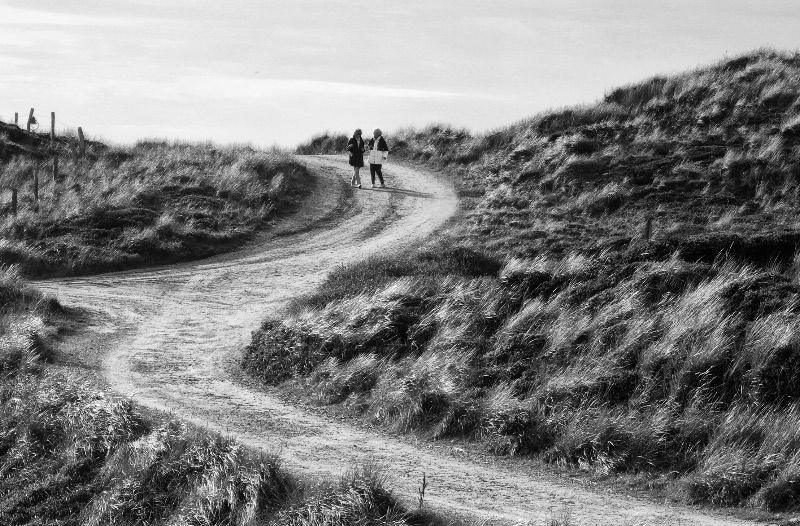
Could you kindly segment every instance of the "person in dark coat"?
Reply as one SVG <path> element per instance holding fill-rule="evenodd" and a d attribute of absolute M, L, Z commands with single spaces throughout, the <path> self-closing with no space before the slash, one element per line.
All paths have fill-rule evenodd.
<path fill-rule="evenodd" d="M 368 148 L 369 150 L 370 176 L 371 174 L 372 187 L 375 188 L 375 182 L 376 174 L 380 182 L 380 187 L 384 188 L 385 186 L 382 171 L 382 163 L 388 159 L 389 149 L 385 140 L 382 136 L 382 131 L 377 127 L 373 133 L 373 138 L 369 140 Z"/>
<path fill-rule="evenodd" d="M 360 176 L 360 168 L 364 166 L 364 157 L 365 145 L 362 136 L 362 129 L 356 129 L 352 138 L 348 140 L 347 150 L 349 154 L 349 163 L 353 168 L 354 172 L 351 181 L 351 185 L 361 189 L 362 186 Z"/>

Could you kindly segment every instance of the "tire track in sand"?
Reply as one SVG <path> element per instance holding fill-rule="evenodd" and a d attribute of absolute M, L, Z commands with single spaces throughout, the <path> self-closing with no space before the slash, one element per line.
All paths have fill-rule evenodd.
<path fill-rule="evenodd" d="M 236 437 L 246 444 L 279 454 L 293 471 L 313 476 L 338 475 L 355 465 L 373 462 L 384 467 L 394 491 L 412 506 L 416 501 L 420 474 L 426 471 L 430 483 L 425 505 L 441 511 L 507 523 L 542 521 L 566 505 L 571 509 L 573 524 L 640 524 L 729 525 L 750 523 L 697 510 L 668 506 L 586 490 L 584 486 L 537 473 L 524 473 L 519 464 L 496 458 L 459 458 L 445 447 L 413 443 L 349 425 L 284 402 L 268 391 L 249 389 L 227 376 L 225 364 L 248 343 L 252 332 L 266 316 L 277 316 L 287 300 L 315 289 L 335 265 L 400 249 L 432 233 L 457 211 L 457 198 L 449 183 L 425 170 L 392 164 L 386 167 L 389 189 L 349 192 L 349 166 L 339 157 L 301 158 L 315 175 L 316 190 L 300 212 L 284 220 L 245 249 L 198 262 L 96 276 L 42 281 L 37 285 L 69 306 L 87 308 L 91 313 L 90 339 L 102 355 L 102 375 L 112 389 L 154 409 L 173 411 L 179 417 Z M 63 341 L 66 351 L 79 356 L 86 337 Z M 388 218 L 388 224 L 374 228 L 381 218 Z"/>

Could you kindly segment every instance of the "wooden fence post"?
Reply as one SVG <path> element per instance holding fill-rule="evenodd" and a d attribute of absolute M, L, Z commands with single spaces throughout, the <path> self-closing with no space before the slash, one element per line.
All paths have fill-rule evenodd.
<path fill-rule="evenodd" d="M 55 112 L 51 112 L 51 121 L 50 138 L 51 142 L 55 142 Z"/>
<path fill-rule="evenodd" d="M 14 115 L 14 124 L 17 125 L 18 125 L 18 112 L 15 112 Z"/>
<path fill-rule="evenodd" d="M 38 204 L 39 198 L 39 172 L 38 167 L 34 167 L 33 172 L 33 190 L 34 202 Z"/>
<path fill-rule="evenodd" d="M 82 128 L 78 126 L 78 132 L 80 151 L 80 155 L 82 158 L 85 154 L 85 140 Z"/>
<path fill-rule="evenodd" d="M 15 188 L 11 190 L 12 194 L 12 203 L 11 201 L 12 209 L 12 213 L 15 217 L 17 214 L 17 189 Z"/>
<path fill-rule="evenodd" d="M 31 124 L 34 117 L 34 108 L 31 108 L 30 110 L 28 119 L 27 124 L 27 131 L 30 132 L 31 130 Z"/>
<path fill-rule="evenodd" d="M 650 241 L 652 234 L 652 228 L 653 220 L 651 217 L 647 217 L 649 218 L 646 218 L 644 227 L 643 232 L 643 237 L 646 241 Z"/>

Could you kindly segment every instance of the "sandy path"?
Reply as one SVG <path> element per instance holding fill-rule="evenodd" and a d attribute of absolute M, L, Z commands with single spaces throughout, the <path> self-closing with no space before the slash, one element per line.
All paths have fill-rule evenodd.
<path fill-rule="evenodd" d="M 317 188 L 303 211 L 281 222 L 245 250 L 194 263 L 90 277 L 44 281 L 37 284 L 67 305 L 86 307 L 92 312 L 92 338 L 75 339 L 72 347 L 94 345 L 104 358 L 102 373 L 112 388 L 152 408 L 174 411 L 180 417 L 238 437 L 242 442 L 273 452 L 278 451 L 293 470 L 315 476 L 339 474 L 357 464 L 374 462 L 385 467 L 395 491 L 410 503 L 415 503 L 421 472 L 428 473 L 427 506 L 504 523 L 541 522 L 565 506 L 571 510 L 573 524 L 639 524 L 728 525 L 749 523 L 685 508 L 674 508 L 587 490 L 584 486 L 536 474 L 525 474 L 517 464 L 500 459 L 472 459 L 442 445 L 416 445 L 410 440 L 393 438 L 342 423 L 301 408 L 290 406 L 268 392 L 246 388 L 228 377 L 225 364 L 249 342 L 251 333 L 266 316 L 277 314 L 287 300 L 315 288 L 335 265 L 402 247 L 431 233 L 456 212 L 457 200 L 450 185 L 425 171 L 390 164 L 386 171 L 390 189 L 349 192 L 349 168 L 341 157 L 310 157 L 304 160 L 316 175 Z"/>

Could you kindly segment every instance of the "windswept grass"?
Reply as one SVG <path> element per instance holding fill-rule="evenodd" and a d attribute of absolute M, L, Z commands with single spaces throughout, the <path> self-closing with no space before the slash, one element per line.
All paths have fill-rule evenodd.
<path fill-rule="evenodd" d="M 347 144 L 350 136 L 345 134 L 334 134 L 329 132 L 316 135 L 304 144 L 295 149 L 297 154 L 306 155 L 328 154 L 345 153 Z"/>
<path fill-rule="evenodd" d="M 800 424 L 794 404 L 798 398 L 795 336 L 800 286 L 783 275 L 731 263 L 688 263 L 676 256 L 663 262 L 637 261 L 622 269 L 618 257 L 596 258 L 574 255 L 563 259 L 510 259 L 496 276 L 397 277 L 376 290 L 331 300 L 323 308 L 297 305 L 285 320 L 266 322 L 245 353 L 245 366 L 272 382 L 304 376 L 312 394 L 321 403 L 343 403 L 366 418 L 397 431 L 420 431 L 434 438 L 466 435 L 483 442 L 490 451 L 507 454 L 538 454 L 547 461 L 601 473 L 638 472 L 684 474 L 694 499 L 734 505 L 745 501 L 771 508 L 776 507 L 755 494 L 775 482 L 798 450 L 784 430 Z M 764 433 L 748 439 L 776 464 L 767 472 L 759 471 L 739 499 L 715 494 L 713 479 L 717 442 L 729 420 L 746 409 L 785 420 L 787 428 L 763 426 Z M 784 440 L 788 440 L 778 455 L 773 449 Z M 373 269 L 369 262 L 359 267 L 365 273 Z"/>
<path fill-rule="evenodd" d="M 688 501 L 784 510 L 800 506 L 798 416 L 800 282 L 798 276 L 800 169 L 800 59 L 797 54 L 760 50 L 679 75 L 658 77 L 610 91 L 598 104 L 549 111 L 502 129 L 478 135 L 441 125 L 389 134 L 395 154 L 442 169 L 467 191 L 464 219 L 432 246 L 434 269 L 411 253 L 392 259 L 371 260 L 335 271 L 317 295 L 296 301 L 285 319 L 266 322 L 246 351 L 243 366 L 272 384 L 296 378 L 319 403 L 339 403 L 366 419 L 398 431 L 412 431 L 434 438 L 468 436 L 495 453 L 532 455 L 550 463 L 605 476 L 630 473 L 662 486 L 679 487 Z M 460 246 L 500 264 L 478 272 L 464 272 L 449 249 Z M 652 239 L 642 239 L 646 218 L 653 219 Z"/>
<path fill-rule="evenodd" d="M 26 274 L 78 274 L 143 266 L 203 257 L 236 247 L 276 211 L 300 200 L 306 191 L 306 172 L 287 152 L 256 150 L 246 146 L 218 147 L 212 144 L 190 144 L 144 141 L 129 147 L 112 147 L 90 142 L 85 159 L 74 157 L 69 151 L 76 146 L 65 137 L 52 148 L 37 135 L 24 133 L 13 126 L 0 124 L 0 184 L 5 196 L 14 188 L 19 189 L 19 213 L 13 217 L 8 199 L 4 197 L 0 210 L 0 262 L 18 263 Z M 59 157 L 59 178 L 52 181 L 50 153 Z M 39 202 L 34 201 L 32 187 L 34 169 L 39 173 Z"/>

